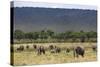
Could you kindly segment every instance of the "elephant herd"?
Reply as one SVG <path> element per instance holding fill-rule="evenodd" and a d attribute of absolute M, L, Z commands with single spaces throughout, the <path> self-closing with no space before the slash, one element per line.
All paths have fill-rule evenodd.
<path fill-rule="evenodd" d="M 33 45 L 33 48 L 37 54 L 38 55 L 43 55 L 41 54 L 45 55 L 47 50 L 48 51 L 51 53 L 60 53 L 63 49 L 59 47 L 54 45 L 50 45 L 47 47 L 41 46 Z M 68 53 L 71 51 L 73 51 L 73 56 L 78 58 L 79 56 L 79 55 L 83 57 L 84 57 L 85 53 L 85 51 L 86 51 L 84 47 L 80 46 L 75 46 L 77 47 L 69 48 L 64 49 L 65 52 Z M 26 48 L 27 50 L 31 48 L 30 47 L 28 44 L 26 47 L 21 45 L 22 46 L 20 46 L 15 50 L 20 51 L 24 51 Z M 97 50 L 97 46 L 95 45 L 96 46 L 92 46 L 91 48 L 95 53 Z"/>

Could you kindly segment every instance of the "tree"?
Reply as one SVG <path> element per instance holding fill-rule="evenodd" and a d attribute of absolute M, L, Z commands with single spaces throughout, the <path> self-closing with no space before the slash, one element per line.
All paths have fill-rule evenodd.
<path fill-rule="evenodd" d="M 54 34 L 54 32 L 50 30 L 47 30 L 47 33 L 48 37 L 52 37 Z"/>
<path fill-rule="evenodd" d="M 39 32 L 39 38 L 42 39 L 47 39 L 48 37 L 47 32 L 46 34 L 45 30 L 41 30 L 43 31 Z"/>
<path fill-rule="evenodd" d="M 25 38 L 28 39 L 32 39 L 30 40 L 34 39 L 35 40 L 39 38 L 39 36 L 38 32 L 29 32 L 25 34 Z"/>
<path fill-rule="evenodd" d="M 72 31 L 68 31 L 66 32 L 65 33 L 65 38 L 68 39 L 73 38 L 72 32 L 73 33 Z"/>
<path fill-rule="evenodd" d="M 97 33 L 93 31 L 89 31 L 91 32 L 87 32 L 86 36 L 88 37 L 86 38 L 96 38 L 97 37 Z"/>
<path fill-rule="evenodd" d="M 33 39 L 35 39 L 35 40 L 39 38 L 39 33 L 38 32 L 34 32 L 33 35 Z"/>
<path fill-rule="evenodd" d="M 20 40 L 24 38 L 24 32 L 20 30 L 15 30 L 14 33 L 14 39 Z"/>
<path fill-rule="evenodd" d="M 84 31 L 82 29 L 80 32 L 80 41 L 83 42 L 85 41 L 86 36 Z"/>
<path fill-rule="evenodd" d="M 87 31 L 86 36 L 89 41 L 91 38 L 97 38 L 97 32 L 91 31 L 89 32 L 88 33 Z"/>

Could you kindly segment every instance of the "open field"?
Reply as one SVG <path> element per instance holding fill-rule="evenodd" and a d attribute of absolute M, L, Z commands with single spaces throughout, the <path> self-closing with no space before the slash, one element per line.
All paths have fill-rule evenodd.
<path fill-rule="evenodd" d="M 82 62 L 87 61 L 85 62 L 90 61 L 96 61 L 97 60 L 97 56 L 96 52 L 93 51 L 91 47 L 93 45 L 98 45 L 95 43 L 33 43 L 31 44 L 14 44 L 14 52 L 13 57 L 14 55 L 14 58 L 13 62 L 14 60 L 14 65 L 31 65 L 46 64 L 50 64 L 63 63 L 78 62 Z M 38 46 L 42 45 L 46 48 L 47 47 L 50 45 L 55 45 L 61 48 L 67 48 L 65 47 L 70 48 L 74 46 L 79 45 L 86 47 L 85 48 L 85 55 L 83 59 L 80 55 L 79 58 L 75 58 L 73 55 L 73 51 L 71 51 L 68 53 L 65 52 L 65 50 L 63 50 L 59 53 L 50 53 L 50 51 L 46 51 L 46 54 L 42 55 L 37 55 L 37 51 L 34 51 L 32 47 L 33 44 L 34 46 L 34 44 Z M 23 46 L 29 45 L 30 47 L 30 49 L 29 50 L 25 49 L 26 50 L 19 52 L 20 51 L 16 51 L 17 47 L 21 45 L 25 45 Z"/>

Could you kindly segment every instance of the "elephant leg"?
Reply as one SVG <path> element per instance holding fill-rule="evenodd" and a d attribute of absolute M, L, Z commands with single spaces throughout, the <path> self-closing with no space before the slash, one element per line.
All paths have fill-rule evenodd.
<path fill-rule="evenodd" d="M 80 55 L 83 57 L 84 57 L 84 54 Z"/>
<path fill-rule="evenodd" d="M 39 49 L 38 51 L 38 55 L 41 55 L 41 53 Z"/>
<path fill-rule="evenodd" d="M 43 54 L 45 54 L 45 50 L 44 49 Z"/>

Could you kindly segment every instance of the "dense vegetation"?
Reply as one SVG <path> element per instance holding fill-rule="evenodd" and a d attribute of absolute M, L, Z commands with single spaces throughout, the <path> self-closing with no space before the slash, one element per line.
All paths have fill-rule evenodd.
<path fill-rule="evenodd" d="M 31 42 L 36 43 L 43 43 L 48 42 L 46 43 L 54 42 L 52 43 L 59 42 L 97 42 L 97 32 L 92 31 L 86 32 L 82 31 L 82 30 L 78 32 L 66 31 L 67 32 L 58 33 L 54 32 L 51 30 L 44 30 L 37 32 L 24 32 L 21 30 L 15 30 L 13 34 L 14 42 L 15 43 L 33 43 Z"/>

